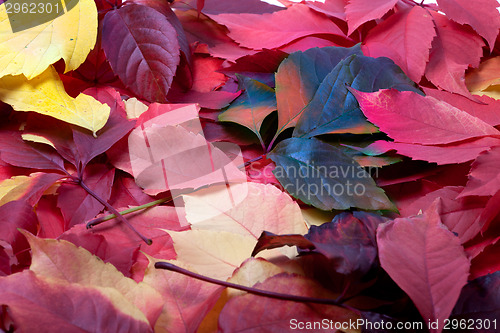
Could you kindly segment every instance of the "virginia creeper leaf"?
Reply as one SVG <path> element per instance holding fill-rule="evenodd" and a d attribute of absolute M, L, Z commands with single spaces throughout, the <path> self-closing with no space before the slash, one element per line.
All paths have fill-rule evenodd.
<path fill-rule="evenodd" d="M 114 72 L 118 75 L 125 85 L 141 98 L 151 102 L 167 102 L 167 95 L 180 60 L 179 44 L 176 31 L 163 14 L 150 7 L 136 4 L 130 4 L 108 12 L 103 21 L 103 48 Z"/>
<path fill-rule="evenodd" d="M 329 0 L 324 2 L 318 1 L 305 1 L 308 6 L 316 11 L 323 13 L 329 16 L 345 20 L 346 15 L 345 12 L 345 8 L 348 2 L 347 0 Z"/>
<path fill-rule="evenodd" d="M 393 89 L 386 89 L 371 93 L 362 92 L 350 89 L 358 101 L 364 113 L 368 120 L 378 126 L 380 130 L 398 142 L 428 144 L 444 144 L 484 136 L 499 135 L 500 132 L 480 119 L 473 116 L 446 103 L 429 96 L 425 97 L 410 91 L 399 92 Z"/>
<path fill-rule="evenodd" d="M 76 184 L 68 183 L 63 183 L 58 189 L 58 206 L 62 212 L 68 228 L 87 221 L 93 218 L 103 210 L 104 206 L 80 186 Z M 82 177 L 84 183 L 102 199 L 106 201 L 109 199 L 113 182 L 115 169 L 112 169 L 103 164 L 94 164 L 88 166 L 84 171 Z"/>
<path fill-rule="evenodd" d="M 493 0 L 482 0 L 476 1 L 472 4 L 470 1 L 464 0 L 437 0 L 440 9 L 450 18 L 456 22 L 469 25 L 480 35 L 485 38 L 489 45 L 491 50 L 493 50 L 500 27 L 500 16 L 497 9 L 498 5 L 498 2 Z"/>
<path fill-rule="evenodd" d="M 188 0 L 183 2 L 184 4 L 189 5 L 196 8 L 203 13 L 210 15 L 224 13 L 249 13 L 258 14 L 271 13 L 276 11 L 283 10 L 283 8 L 258 0 L 237 1 L 227 0 L 206 0 L 202 1 L 198 0 Z M 200 10 L 200 2 L 202 4 Z M 194 4 L 196 1 L 196 5 Z"/>
<path fill-rule="evenodd" d="M 105 152 L 114 144 L 131 130 L 134 126 L 134 122 L 126 120 L 124 109 L 124 105 L 118 92 L 111 88 L 89 88 L 84 91 L 85 94 L 93 97 L 97 100 L 108 105 L 111 109 L 110 115 L 104 127 L 99 130 L 97 138 L 77 128 L 72 128 L 74 144 L 77 150 L 77 161 L 81 164 L 81 168 L 85 168 L 88 162 L 98 155 Z"/>
<path fill-rule="evenodd" d="M 310 49 L 304 52 L 299 51 L 293 53 L 281 63 L 275 76 L 276 84 L 276 95 L 278 111 L 278 134 L 287 128 L 295 126 L 304 108 L 311 100 L 322 82 L 331 70 L 343 59 L 353 54 L 362 55 L 360 46 L 357 45 L 351 48 L 334 47 L 316 48 Z"/>
<path fill-rule="evenodd" d="M 12 246 L 13 252 L 17 255 L 19 260 L 23 257 L 29 257 L 25 251 L 29 247 L 23 235 L 19 232 L 18 227 L 31 232 L 36 232 L 37 228 L 37 219 L 32 207 L 25 201 L 20 200 L 18 201 L 12 201 L 1 206 L 0 207 L 0 224 L 2 227 L 2 231 L 0 234 L 0 239 L 6 242 Z"/>
<path fill-rule="evenodd" d="M 51 148 L 43 144 L 31 144 L 24 141 L 18 132 L 13 132 L 3 131 L 0 134 L 0 159 L 5 162 L 15 166 L 29 168 L 55 170 L 65 173 L 64 163 L 62 158 Z"/>
<path fill-rule="evenodd" d="M 262 141 L 260 130 L 263 121 L 269 114 L 277 109 L 276 100 L 276 96 L 274 90 L 268 86 L 260 82 L 247 77 L 238 76 L 240 87 L 246 91 L 236 99 L 224 112 L 219 115 L 218 120 L 235 122 L 248 128 L 258 136 Z"/>
<path fill-rule="evenodd" d="M 387 57 L 391 59 L 415 82 L 419 82 L 424 73 L 429 56 L 432 41 L 436 34 L 432 17 L 427 10 L 419 6 L 415 6 L 411 9 L 406 11 L 399 11 L 370 31 L 364 42 L 366 56 L 376 57 Z"/>
<path fill-rule="evenodd" d="M 339 62 L 331 72 L 324 79 L 311 101 L 304 109 L 294 131 L 293 136 L 306 138 L 328 133 L 371 133 L 377 130 L 367 122 L 360 109 L 355 97 L 348 91 L 347 86 L 363 91 L 375 91 L 386 88 L 393 88 L 403 91 L 419 92 L 408 78 L 394 62 L 387 58 L 372 58 L 363 56 L 353 55 Z"/>
<path fill-rule="evenodd" d="M 157 290 L 162 296 L 164 301 L 163 310 L 155 324 L 155 332 L 196 332 L 202 320 L 213 306 L 219 297 L 223 289 L 222 287 L 204 282 L 187 276 L 165 270 L 157 270 L 150 264 L 144 275 L 144 283 L 148 284 Z"/>
<path fill-rule="evenodd" d="M 15 176 L 7 180 L 0 181 L 0 206 L 8 202 L 18 200 L 24 200 L 30 205 L 35 206 L 38 201 L 45 191 L 58 180 L 64 177 L 64 175 L 52 173 L 38 173 L 33 173 L 28 176 Z"/>
<path fill-rule="evenodd" d="M 469 66 L 476 67 L 479 65 L 479 61 L 483 53 L 482 48 L 484 44 L 480 37 L 466 27 L 449 20 L 445 16 L 431 11 L 435 24 L 437 36 L 433 39 L 429 60 L 425 72 L 425 76 L 435 85 L 439 88 L 471 98 L 470 94 L 465 85 L 464 76 L 464 72 Z"/>
<path fill-rule="evenodd" d="M 373 1 L 367 0 L 350 0 L 348 4 L 345 7 L 346 16 L 346 20 L 349 26 L 348 36 L 350 35 L 361 25 L 366 22 L 371 20 L 380 18 L 386 13 L 394 7 L 398 0 L 377 0 Z"/>
<path fill-rule="evenodd" d="M 500 55 L 486 60 L 480 63 L 479 67 L 468 72 L 465 78 L 468 89 L 473 92 L 480 91 L 485 89 L 492 85 L 500 84 Z"/>
<path fill-rule="evenodd" d="M 450 317 L 451 320 L 456 319 L 462 320 L 467 319 L 472 319 L 479 322 L 484 320 L 486 324 L 487 320 L 493 321 L 500 317 L 500 272 L 497 272 L 481 277 L 469 282 L 463 289 Z M 486 333 L 491 330 L 491 324 L 489 328 L 485 325 L 482 329 L 478 324 L 475 331 L 479 333 Z M 461 330 L 457 332 L 465 332 L 465 330 Z"/>
<path fill-rule="evenodd" d="M 485 196 L 493 196 L 500 188 L 500 180 L 498 177 L 499 170 L 498 165 L 499 167 L 498 161 L 500 157 L 500 146 L 496 146 L 487 151 L 481 153 L 472 164 L 468 182 L 462 193 L 460 193 L 459 197 L 474 195 Z"/>
<path fill-rule="evenodd" d="M 17 111 L 33 111 L 56 118 L 63 121 L 85 128 L 95 133 L 104 126 L 108 118 L 110 111 L 109 106 L 102 104 L 94 99 L 94 98 L 84 94 L 80 94 L 74 99 L 65 92 L 62 82 L 54 68 L 52 66 L 31 80 L 27 80 L 23 75 L 13 76 L 6 76 L 0 79 L 0 99 L 9 104 Z"/>
<path fill-rule="evenodd" d="M 399 218 L 381 225 L 377 233 L 377 241 L 381 265 L 391 277 L 410 297 L 418 309 L 425 322 L 438 320 L 439 328 L 429 330 L 433 332 L 441 332 L 444 325 L 444 320 L 448 318 L 460 294 L 461 289 L 466 283 L 469 272 L 470 263 L 457 237 L 442 225 L 434 205 L 429 208 L 425 214 L 409 218 Z"/>
<path fill-rule="evenodd" d="M 78 247 L 71 243 L 63 240 L 45 239 L 40 239 L 26 232 L 24 232 L 30 244 L 32 252 L 32 263 L 29 270 L 33 272 L 38 276 L 80 285 L 87 287 L 109 288 L 113 289 L 132 304 L 138 308 L 143 316 L 147 317 L 150 322 L 154 322 L 161 310 L 162 305 L 161 298 L 152 287 L 144 283 L 137 283 L 131 279 L 124 277 L 114 266 L 104 263 L 98 258 L 86 250 Z M 87 274 L 92 271 L 94 274 Z"/>
<path fill-rule="evenodd" d="M 210 190 L 205 193 L 194 192 L 193 194 L 183 195 L 187 220 L 192 224 L 191 229 L 199 229 L 222 230 L 252 237 L 256 239 L 265 230 L 275 233 L 292 233 L 303 234 L 307 232 L 307 228 L 297 203 L 293 201 L 291 197 L 274 186 L 256 183 L 249 183 L 236 185 L 232 190 L 237 193 L 246 193 L 242 201 L 227 209 L 223 206 L 216 190 Z"/>
<path fill-rule="evenodd" d="M 8 75 L 18 75 L 23 74 L 27 79 L 31 79 L 41 74 L 52 64 L 64 58 L 66 72 L 78 68 L 85 60 L 96 41 L 98 25 L 96 3 L 92 0 L 66 1 L 67 6 L 72 5 L 71 9 L 56 18 L 32 27 L 33 15 L 27 15 L 21 10 L 17 12 L 11 9 L 11 13 L 7 16 L 5 4 L 0 5 L 0 31 L 4 32 L 0 35 L 0 77 Z M 12 32 L 11 24 L 12 20 L 16 26 L 16 32 Z M 57 6 L 53 11 L 59 10 Z"/>
<path fill-rule="evenodd" d="M 96 331 L 152 332 L 150 325 L 143 314 L 133 305 L 113 289 L 84 286 L 40 277 L 28 270 L 23 272 L 0 278 L 0 302 L 8 306 L 11 317 L 19 330 L 29 332 L 49 332 L 55 329 L 62 331 L 80 333 Z"/>
<path fill-rule="evenodd" d="M 474 98 L 483 104 L 478 103 L 460 95 L 450 93 L 446 91 L 434 89 L 422 88 L 427 96 L 431 96 L 437 99 L 445 102 L 480 119 L 493 126 L 500 125 L 500 116 L 497 111 L 500 107 L 500 101 L 494 99 L 487 96 L 474 96 Z"/>
<path fill-rule="evenodd" d="M 496 145 L 500 144 L 500 138 L 483 137 L 475 140 L 470 140 L 453 144 L 443 145 L 423 145 L 379 140 L 362 149 L 363 153 L 378 155 L 391 150 L 396 150 L 401 155 L 407 156 L 415 160 L 421 160 L 436 163 L 439 165 L 448 164 L 461 163 L 473 160 L 482 152 L 487 150 Z"/>
<path fill-rule="evenodd" d="M 242 46 L 258 50 L 275 48 L 286 44 L 296 39 L 306 36 L 316 34 L 330 34 L 345 37 L 345 35 L 339 27 L 334 23 L 321 14 L 313 12 L 306 5 L 300 4 L 296 4 L 284 10 L 266 14 L 249 14 L 245 13 L 239 14 L 228 14 L 210 15 L 210 17 L 218 23 L 226 26 L 229 30 L 228 36 Z"/>
<path fill-rule="evenodd" d="M 341 150 L 316 139 L 289 138 L 279 143 L 267 157 L 276 162 L 276 168 L 273 173 L 287 191 L 293 196 L 305 202 L 323 210 L 344 209 L 355 207 L 372 210 L 389 209 L 394 209 L 393 205 L 389 200 L 382 189 L 378 188 L 368 172 L 357 164 L 353 159 L 343 154 Z"/>

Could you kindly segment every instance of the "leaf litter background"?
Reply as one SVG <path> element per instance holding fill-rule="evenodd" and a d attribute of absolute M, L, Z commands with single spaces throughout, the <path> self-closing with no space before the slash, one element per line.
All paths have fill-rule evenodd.
<path fill-rule="evenodd" d="M 447 318 L 465 320 L 477 332 L 492 332 L 496 329 L 477 325 L 499 319 L 500 159 L 500 64 L 498 3 L 493 0 L 438 0 L 436 4 L 399 0 L 332 0 L 298 3 L 281 0 L 282 8 L 259 1 L 199 0 L 174 1 L 146 0 L 80 0 L 67 14 L 35 27 L 12 34 L 4 3 L 0 7 L 0 293 L 0 328 L 7 332 L 98 332 L 288 332 L 291 318 L 303 322 L 331 320 L 331 325 L 364 319 L 374 322 L 440 322 L 428 331 L 441 332 Z M 168 262 L 205 276 L 276 294 L 280 299 L 263 297 L 209 283 L 176 272 L 155 268 L 156 262 Z M 230 186 L 192 161 L 204 158 L 211 162 L 213 172 L 235 162 Z M 241 196 L 233 206 L 221 208 L 220 200 L 228 190 Z M 383 332 L 359 326 L 343 328 L 342 332 Z M 285 300 L 287 294 L 306 297 L 306 303 Z M 182 176 L 177 184 L 166 179 L 169 172 Z M 126 211 L 122 218 L 103 221 L 108 215 Z M 353 170 L 332 175 L 331 170 Z M 455 326 L 455 332 L 470 330 Z"/>

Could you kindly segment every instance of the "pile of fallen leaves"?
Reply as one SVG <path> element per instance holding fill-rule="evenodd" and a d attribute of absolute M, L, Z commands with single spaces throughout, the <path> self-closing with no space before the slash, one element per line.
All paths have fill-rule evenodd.
<path fill-rule="evenodd" d="M 128 0 L 37 1 L 65 10 L 61 15 L 34 22 L 18 0 L 10 0 L 0 5 L 0 331 L 5 332 L 286 332 L 290 330 L 360 332 L 442 332 L 497 332 L 500 318 L 500 103 L 500 17 L 495 0 L 438 0 L 436 5 L 412 0 L 337 0 L 292 2 L 281 0 L 282 8 L 256 0 Z"/>

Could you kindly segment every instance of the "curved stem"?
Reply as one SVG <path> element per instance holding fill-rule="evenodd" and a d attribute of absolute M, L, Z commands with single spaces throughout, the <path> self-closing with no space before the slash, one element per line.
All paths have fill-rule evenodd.
<path fill-rule="evenodd" d="M 122 222 L 124 223 L 142 239 L 146 244 L 150 245 L 152 244 L 152 240 L 148 238 L 147 238 L 143 235 L 133 226 L 112 206 L 98 195 L 83 182 L 83 180 L 79 180 L 78 184 L 88 193 L 103 205 L 112 213 Z M 86 228 L 89 228 L 88 224 Z"/>
<path fill-rule="evenodd" d="M 192 272 L 167 262 L 155 262 L 155 268 L 160 269 L 164 269 L 179 273 L 196 279 L 226 287 L 244 291 L 255 295 L 288 301 L 291 301 L 303 303 L 314 303 L 319 304 L 334 305 L 354 310 L 350 307 L 343 304 L 334 299 L 318 298 L 294 295 L 279 293 L 236 284 L 212 278 Z"/>

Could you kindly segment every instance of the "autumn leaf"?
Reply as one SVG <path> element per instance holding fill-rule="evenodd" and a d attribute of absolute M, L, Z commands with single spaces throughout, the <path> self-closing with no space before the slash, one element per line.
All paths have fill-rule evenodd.
<path fill-rule="evenodd" d="M 473 116 L 446 103 L 429 96 L 424 97 L 413 92 L 399 92 L 393 89 L 381 90 L 374 93 L 365 93 L 350 89 L 359 102 L 365 116 L 382 131 L 397 141 L 405 143 L 436 144 L 443 144 L 485 136 L 494 136 L 500 134 L 500 132 L 480 119 Z M 387 103 L 388 99 L 392 102 Z"/>
<path fill-rule="evenodd" d="M 414 82 L 419 82 L 425 70 L 429 55 L 431 44 L 436 34 L 432 17 L 427 10 L 419 6 L 414 6 L 411 10 L 400 11 L 390 17 L 375 28 L 371 30 L 364 42 L 366 55 L 376 58 L 381 56 L 391 58 Z"/>
<path fill-rule="evenodd" d="M 34 111 L 87 129 L 95 133 L 104 126 L 108 118 L 110 111 L 109 107 L 98 102 L 94 98 L 84 94 L 80 94 L 74 99 L 66 93 L 62 83 L 58 75 L 53 67 L 50 67 L 42 73 L 31 80 L 27 80 L 23 75 L 11 76 L 5 76 L 0 79 L 0 99 L 9 104 L 17 111 Z"/>
<path fill-rule="evenodd" d="M 345 6 L 346 16 L 346 21 L 348 22 L 349 28 L 348 35 L 351 35 L 353 31 L 357 29 L 361 25 L 366 22 L 370 20 L 375 19 L 382 17 L 385 13 L 392 9 L 397 2 L 397 0 L 379 0 L 375 1 L 357 0 L 352 0 Z"/>
<path fill-rule="evenodd" d="M 281 46 L 301 37 L 317 34 L 330 34 L 340 36 L 346 38 L 345 35 L 337 25 L 323 16 L 310 10 L 306 5 L 301 4 L 297 4 L 284 10 L 272 13 L 256 14 L 249 14 L 245 13 L 239 14 L 226 14 L 210 15 L 210 17 L 218 23 L 226 26 L 229 30 L 228 36 L 242 46 L 258 50 L 266 48 L 269 49 Z"/>
<path fill-rule="evenodd" d="M 0 182 L 0 206 L 8 202 L 19 200 L 26 200 L 30 205 L 35 205 L 47 189 L 54 184 L 57 180 L 61 179 L 64 175 L 52 173 L 41 173 L 33 173 L 28 176 L 15 176 Z"/>
<path fill-rule="evenodd" d="M 330 73 L 324 79 L 310 103 L 305 107 L 297 123 L 293 136 L 306 138 L 329 133 L 371 133 L 376 132 L 375 128 L 367 122 L 360 109 L 358 103 L 352 94 L 348 91 L 348 87 L 363 91 L 375 91 L 386 88 L 392 88 L 402 91 L 408 91 L 419 92 L 405 74 L 390 59 L 384 58 L 375 59 L 361 55 L 352 55 L 338 63 Z"/>
<path fill-rule="evenodd" d="M 132 3 L 108 12 L 103 21 L 103 48 L 114 72 L 118 75 L 124 84 L 140 97 L 152 102 L 167 102 L 166 96 L 171 84 L 180 60 L 179 44 L 176 31 L 163 14 L 150 7 Z"/>
<path fill-rule="evenodd" d="M 343 59 L 353 54 L 362 55 L 359 45 L 351 48 L 336 48 L 332 47 L 320 48 L 313 48 L 303 52 L 299 51 L 293 53 L 281 63 L 275 76 L 276 86 L 276 95 L 278 111 L 278 131 L 276 136 L 287 128 L 295 126 L 305 108 L 313 98 L 320 85 L 331 70 Z"/>
<path fill-rule="evenodd" d="M 276 163 L 277 167 L 273 172 L 276 177 L 288 192 L 304 202 L 324 210 L 341 209 L 348 209 L 352 207 L 375 210 L 382 209 L 392 210 L 394 206 L 385 195 L 383 190 L 377 187 L 371 176 L 352 159 L 333 146 L 316 139 L 290 138 L 279 143 L 268 156 Z"/>
<path fill-rule="evenodd" d="M 22 11 L 17 12 L 13 10 L 11 14 L 7 14 L 7 8 L 5 1 L 0 7 L 0 29 L 2 33 L 0 39 L 0 77 L 11 75 L 15 76 L 23 74 L 29 80 L 41 75 L 52 64 L 63 58 L 65 62 L 65 72 L 73 70 L 79 67 L 85 60 L 88 54 L 94 47 L 96 41 L 98 24 L 96 4 L 91 0 L 79 0 L 66 3 L 68 11 L 50 20 L 41 22 L 37 26 L 33 26 L 34 15 L 27 15 Z M 61 12 L 64 8 L 57 7 L 53 9 Z M 16 23 L 11 30 L 12 21 Z M 59 6 L 63 6 L 59 1 Z"/>
<path fill-rule="evenodd" d="M 396 219 L 380 226 L 377 232 L 377 241 L 381 265 L 391 277 L 410 297 L 418 309 L 424 320 L 433 322 L 437 320 L 439 324 L 439 328 L 431 328 L 431 332 L 439 332 L 443 330 L 444 320 L 449 317 L 462 288 L 466 284 L 470 263 L 466 257 L 463 248 L 459 243 L 458 238 L 442 225 L 436 211 L 436 206 L 431 207 L 425 214 L 409 218 Z M 443 266 L 450 267 L 444 271 Z"/>

